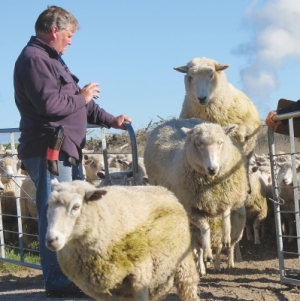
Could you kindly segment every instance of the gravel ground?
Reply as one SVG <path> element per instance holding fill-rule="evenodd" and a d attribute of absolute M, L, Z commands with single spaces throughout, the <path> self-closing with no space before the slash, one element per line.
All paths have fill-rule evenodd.
<path fill-rule="evenodd" d="M 264 239 L 261 245 L 256 245 L 243 239 L 241 242 L 241 250 L 243 257 L 243 261 L 235 264 L 237 266 L 229 271 L 226 268 L 226 257 L 223 253 L 222 260 L 222 267 L 224 268 L 220 274 L 216 274 L 212 272 L 211 268 L 208 269 L 208 275 L 202 277 L 199 286 L 199 293 L 201 300 L 218 301 L 216 300 L 231 301 L 235 300 L 244 301 L 300 301 L 300 286 L 288 286 L 280 284 L 279 271 L 279 263 L 277 257 L 276 242 L 273 236 Z M 20 272 L 16 274 L 0 274 L 0 300 L 22 300 L 26 301 L 35 300 L 49 300 L 45 295 L 43 287 L 43 280 L 40 270 L 30 270 Z M 159 301 L 180 301 L 174 289 L 167 297 Z M 296 268 L 299 267 L 299 262 L 295 259 L 286 259 L 285 264 Z M 77 300 L 60 298 L 51 300 Z M 290 249 L 295 249 L 297 244 L 293 244 Z"/>

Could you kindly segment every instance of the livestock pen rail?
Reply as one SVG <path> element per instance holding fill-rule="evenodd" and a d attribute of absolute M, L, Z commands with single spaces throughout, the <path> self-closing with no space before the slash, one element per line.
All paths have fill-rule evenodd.
<path fill-rule="evenodd" d="M 295 122 L 294 118 L 300 118 L 300 111 L 291 113 L 273 116 L 274 121 L 288 120 L 288 126 L 280 126 L 282 130 L 281 132 L 277 130 L 275 131 L 281 134 L 286 134 L 289 138 L 289 152 L 283 153 L 276 151 L 273 126 L 268 128 L 268 136 L 270 157 L 273 197 L 276 229 L 280 279 L 281 284 L 294 285 L 300 285 L 300 224 L 299 201 L 299 178 L 299 170 L 297 160 L 299 153 L 295 149 L 295 138 L 298 138 L 294 131 Z M 284 155 L 288 156 L 292 172 L 292 184 L 288 186 L 285 186 L 279 181 L 278 172 L 280 164 L 278 159 L 278 157 Z M 284 205 L 286 202 L 284 191 L 286 189 L 290 189 L 293 200 L 291 208 L 287 208 Z M 293 258 L 298 261 L 298 266 L 290 266 L 286 263 L 288 258 Z M 296 241 L 296 249 L 291 249 L 290 244 L 291 241 Z M 286 225 L 283 223 L 288 215 L 291 222 Z M 286 231 L 286 227 L 293 227 L 292 231 Z"/>
<path fill-rule="evenodd" d="M 9 134 L 9 143 L 11 148 L 9 156 L 12 158 L 13 166 L 13 173 L 8 173 L 0 164 L 0 176 L 1 182 L 8 182 L 13 184 L 8 193 L 4 187 L 3 194 L 0 194 L 0 261 L 6 262 L 37 269 L 42 269 L 39 260 L 33 262 L 32 258 L 39 258 L 37 227 L 37 217 L 23 212 L 24 204 L 27 199 L 35 205 L 35 199 L 31 196 L 29 192 L 22 189 L 21 182 L 29 177 L 23 174 L 18 166 L 19 160 L 17 159 L 16 138 L 19 134 L 19 129 L 15 128 L 8 128 L 6 129 L 0 129 L 0 134 Z M 134 131 L 131 124 L 125 123 L 130 137 L 132 158 L 132 168 L 133 174 L 131 184 L 136 186 L 138 174 L 138 159 L 136 139 Z M 87 129 L 91 129 L 100 130 L 100 138 L 102 145 L 102 151 L 99 153 L 103 155 L 105 170 L 105 177 L 106 183 L 111 183 L 108 167 L 108 156 L 109 152 L 107 148 L 106 139 L 109 134 L 109 130 L 93 125 L 87 125 Z M 15 214 L 5 213 L 3 203 L 13 205 Z M 31 223 L 36 224 L 36 231 L 32 232 L 32 228 L 26 226 Z M 5 224 L 10 226 L 5 229 Z M 126 152 L 119 152 L 124 154 Z"/>

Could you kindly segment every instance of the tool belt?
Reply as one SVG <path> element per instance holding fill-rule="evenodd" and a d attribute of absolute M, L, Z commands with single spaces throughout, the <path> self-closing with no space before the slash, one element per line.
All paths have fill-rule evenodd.
<path fill-rule="evenodd" d="M 49 142 L 46 154 L 47 166 L 48 171 L 52 174 L 58 176 L 59 174 L 58 163 L 59 157 L 59 153 L 65 136 L 64 134 L 64 130 L 63 126 L 58 126 L 54 131 L 49 141 Z"/>

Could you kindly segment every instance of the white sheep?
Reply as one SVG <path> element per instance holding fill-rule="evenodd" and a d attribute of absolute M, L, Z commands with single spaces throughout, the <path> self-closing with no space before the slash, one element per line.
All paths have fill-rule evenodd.
<path fill-rule="evenodd" d="M 13 167 L 13 160 L 11 156 L 6 156 L 0 159 L 0 171 L 1 181 L 4 187 L 3 192 L 0 198 L 2 210 L 2 216 L 3 226 L 5 238 L 7 240 L 13 241 L 17 240 L 16 235 L 12 233 L 17 231 L 17 218 L 16 220 L 17 213 L 16 200 L 15 187 L 16 189 L 15 182 L 13 179 L 14 174 Z"/>
<path fill-rule="evenodd" d="M 125 154 L 123 154 L 119 153 L 121 154 L 116 154 L 112 155 L 111 153 L 111 157 L 112 156 L 109 162 L 109 167 L 112 168 L 112 167 L 116 168 L 120 168 L 120 170 L 124 171 L 128 170 L 128 165 L 127 167 L 125 163 L 124 165 L 124 162 L 128 163 L 132 161 L 132 155 L 130 154 L 123 153 Z"/>
<path fill-rule="evenodd" d="M 295 211 L 294 191 L 293 184 L 293 174 L 292 161 L 287 161 L 289 162 L 278 163 L 279 168 L 278 171 L 278 184 L 280 188 L 280 196 L 284 201 L 280 208 L 281 211 Z M 283 222 L 283 232 L 288 235 L 288 242 L 292 242 L 296 239 L 294 237 L 296 228 L 295 223 L 295 213 L 283 212 L 282 217 L 284 222 L 285 219 L 288 224 L 288 232 L 285 228 L 285 223 Z M 298 186 L 300 182 L 300 163 L 297 159 L 295 168 L 296 172 L 297 184 Z M 298 188 L 298 193 L 300 196 L 300 192 Z M 300 207 L 300 202 L 299 205 Z"/>
<path fill-rule="evenodd" d="M 246 200 L 245 204 L 246 210 L 246 235 L 248 240 L 254 240 L 254 244 L 260 244 L 260 230 L 263 223 L 267 217 L 268 212 L 267 195 L 267 188 L 263 179 L 262 173 L 260 172 L 259 167 L 256 163 L 252 161 L 250 165 L 249 174 L 251 189 L 251 194 L 248 194 Z M 262 230 L 262 237 L 263 235 L 263 228 Z"/>
<path fill-rule="evenodd" d="M 238 129 L 234 136 L 243 148 L 243 149 L 249 160 L 253 152 L 256 142 L 257 135 L 259 132 L 261 123 L 258 111 L 252 101 L 241 91 L 228 82 L 224 71 L 229 65 L 220 64 L 215 60 L 204 57 L 192 59 L 187 65 L 173 68 L 177 71 L 185 73 L 185 84 L 186 94 L 179 118 L 190 118 L 195 117 L 207 121 L 220 124 L 222 126 L 226 126 L 232 124 L 238 124 Z"/>
<path fill-rule="evenodd" d="M 248 188 L 245 156 L 236 141 L 228 136 L 234 132 L 235 126 L 231 126 L 223 128 L 217 124 L 203 122 L 199 119 L 192 118 L 190 119 L 172 119 L 161 124 L 155 128 L 149 133 L 144 152 L 144 161 L 150 185 L 161 185 L 174 192 L 187 211 L 192 223 L 196 225 L 201 231 L 204 260 L 212 260 L 212 254 L 210 246 L 210 229 L 206 218 L 223 214 L 223 242 L 227 248 L 231 243 L 230 210 L 244 205 Z"/>
<path fill-rule="evenodd" d="M 100 185 L 99 184 L 99 179 L 97 174 L 102 172 L 105 171 L 105 162 L 103 154 L 99 153 L 84 153 L 83 158 L 83 165 L 85 172 L 85 179 L 90 183 L 96 186 Z M 120 159 L 127 158 L 127 155 L 120 154 L 114 155 L 116 154 L 108 154 L 107 156 L 107 160 L 108 168 L 117 168 L 121 169 L 123 166 L 117 161 Z"/>
<path fill-rule="evenodd" d="M 23 180 L 20 189 L 20 200 L 22 216 L 22 222 L 23 238 L 23 242 L 26 244 L 33 240 L 36 240 L 36 236 L 38 233 L 38 223 L 37 219 L 38 215 L 36 204 L 36 188 L 34 182 L 28 177 Z"/>
<path fill-rule="evenodd" d="M 136 185 L 148 185 L 148 178 L 146 173 L 146 169 L 144 163 L 144 158 L 139 156 L 137 159 L 137 166 L 138 172 L 136 178 Z M 128 159 L 129 158 L 122 158 L 124 159 L 119 159 L 118 162 L 124 166 L 124 170 L 133 170 L 133 165 L 132 158 Z"/>
<path fill-rule="evenodd" d="M 0 195 L 3 194 L 4 190 L 4 186 L 1 180 L 1 176 L 0 179 Z"/>
<path fill-rule="evenodd" d="M 97 185 L 99 181 L 97 174 L 99 171 L 103 171 L 105 170 L 104 159 L 103 154 L 93 154 L 95 153 L 90 154 L 84 153 L 83 156 L 82 164 L 84 168 L 85 178 L 89 183 Z"/>
<path fill-rule="evenodd" d="M 113 185 L 119 185 L 128 186 L 132 185 L 133 176 L 133 172 L 132 170 L 122 171 L 118 169 L 120 168 L 109 168 L 108 176 L 107 178 L 105 172 L 101 171 L 100 170 L 97 174 L 100 180 L 99 184 L 95 186 L 99 188 L 101 187 Z"/>
<path fill-rule="evenodd" d="M 186 212 L 173 193 L 162 187 L 144 186 L 111 186 L 100 189 L 85 181 L 59 182 L 52 180 L 53 190 L 49 199 L 47 216 L 48 220 L 48 227 L 46 235 L 46 244 L 49 249 L 56 252 L 58 260 L 62 270 L 69 279 L 88 295 L 98 300 L 134 300 L 139 301 L 156 300 L 167 293 L 174 285 L 177 289 L 178 295 L 185 301 L 198 301 L 197 288 L 199 279 L 192 253 L 188 218 Z"/>

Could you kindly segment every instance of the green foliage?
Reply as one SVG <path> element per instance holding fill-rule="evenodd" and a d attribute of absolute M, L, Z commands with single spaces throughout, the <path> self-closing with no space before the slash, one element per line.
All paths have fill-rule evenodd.
<path fill-rule="evenodd" d="M 0 261 L 0 272 L 5 273 L 15 273 L 19 271 L 22 271 L 30 269 L 24 266 L 18 265 L 11 263 Z M 24 255 L 24 262 L 34 264 L 40 265 L 40 259 L 38 253 L 32 254 L 34 253 L 29 253 Z M 9 259 L 13 260 L 20 261 L 20 254 L 13 249 L 6 249 L 6 258 Z"/>

